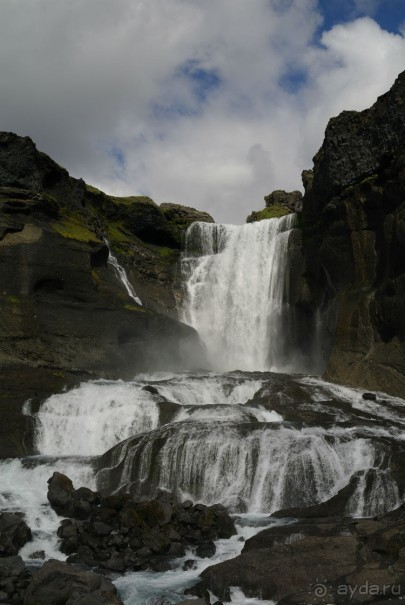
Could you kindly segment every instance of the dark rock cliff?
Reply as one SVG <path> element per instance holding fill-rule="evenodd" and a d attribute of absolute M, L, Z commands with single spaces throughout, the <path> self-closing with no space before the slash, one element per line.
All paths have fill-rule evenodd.
<path fill-rule="evenodd" d="M 325 377 L 334 381 L 404 396 L 405 387 L 405 71 L 398 78 L 390 91 L 380 97 L 371 108 L 361 112 L 346 111 L 329 121 L 323 144 L 314 159 L 314 170 L 302 173 L 305 189 L 302 218 L 305 270 L 301 286 L 303 307 L 322 310 L 325 331 L 329 336 L 328 362 Z"/>
<path fill-rule="evenodd" d="M 98 377 L 127 377 L 138 371 L 192 366 L 201 363 L 198 337 L 194 330 L 175 319 L 176 272 L 174 267 L 179 255 L 182 231 L 194 220 L 213 220 L 207 215 L 184 207 L 180 216 L 169 204 L 161 210 L 151 199 L 142 197 L 114 198 L 86 185 L 83 181 L 71 178 L 66 171 L 37 149 L 31 139 L 0 132 L 0 410 L 2 421 L 0 426 L 1 456 L 19 455 L 23 453 L 24 418 L 19 411 L 26 398 L 41 398 L 85 378 Z M 114 253 L 125 267 L 144 305 L 139 305 L 130 297 L 107 261 L 109 252 L 103 238 L 107 238 Z"/>

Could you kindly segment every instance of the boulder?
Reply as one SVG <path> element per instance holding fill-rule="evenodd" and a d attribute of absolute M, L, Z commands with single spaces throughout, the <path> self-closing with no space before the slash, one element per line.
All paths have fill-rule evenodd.
<path fill-rule="evenodd" d="M 76 491 L 71 480 L 65 475 L 55 471 L 52 476 L 48 481 L 48 490 L 47 497 L 51 506 L 59 516 L 70 517 L 77 519 L 83 519 L 88 517 L 93 506 L 98 504 L 100 497 L 97 492 L 93 492 L 87 488 L 80 488 Z"/>
<path fill-rule="evenodd" d="M 8 557 L 17 555 L 19 550 L 28 542 L 32 540 L 32 534 L 30 529 L 24 520 L 23 513 L 18 513 L 0 512 L 0 557 Z"/>
<path fill-rule="evenodd" d="M 37 605 L 41 604 L 52 605 L 123 605 L 118 595 L 116 587 L 104 576 L 92 572 L 82 571 L 58 560 L 48 560 L 33 576 L 26 591 L 24 599 L 24 605 Z"/>
<path fill-rule="evenodd" d="M 0 558 L 0 603 L 13 603 L 13 605 L 22 605 L 25 591 L 31 579 L 31 573 L 27 570 L 23 561 L 20 556 L 9 556 Z"/>

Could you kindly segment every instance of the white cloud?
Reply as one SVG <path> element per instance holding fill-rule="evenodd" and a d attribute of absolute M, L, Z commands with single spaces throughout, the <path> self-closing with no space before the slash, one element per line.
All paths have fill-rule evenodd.
<path fill-rule="evenodd" d="M 390 87 L 397 74 L 405 67 L 405 38 L 384 31 L 368 17 L 325 31 L 320 45 L 312 41 L 321 21 L 315 0 L 153 0 L 85 0 L 2 0 L 0 27 L 0 128 L 31 136 L 38 146 L 75 174 L 112 193 L 149 193 L 157 202 L 176 201 L 211 211 L 218 220 L 241 222 L 251 210 L 263 206 L 263 196 L 275 188 L 300 188 L 300 171 L 311 166 L 311 158 L 319 147 L 328 118 L 344 109 L 364 109 Z M 121 151 L 125 157 L 125 165 L 118 161 Z"/>

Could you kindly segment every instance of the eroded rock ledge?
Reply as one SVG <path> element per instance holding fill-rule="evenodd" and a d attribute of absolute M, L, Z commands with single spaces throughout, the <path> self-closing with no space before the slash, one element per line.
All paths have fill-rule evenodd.
<path fill-rule="evenodd" d="M 357 519 L 337 517 L 305 518 L 286 525 L 270 527 L 247 541 L 240 556 L 208 568 L 201 574 L 202 582 L 191 590 L 194 594 L 205 595 L 207 589 L 225 602 L 230 600 L 230 586 L 240 586 L 247 596 L 274 600 L 280 605 L 308 605 L 325 604 L 401 602 L 405 593 L 405 510 L 404 505 L 397 510 L 373 519 Z"/>

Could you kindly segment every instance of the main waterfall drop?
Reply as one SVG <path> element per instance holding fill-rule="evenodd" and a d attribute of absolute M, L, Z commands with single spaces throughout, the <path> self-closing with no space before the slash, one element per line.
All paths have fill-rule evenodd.
<path fill-rule="evenodd" d="M 182 260 L 182 274 L 185 285 L 185 295 L 181 319 L 195 328 L 207 347 L 208 358 L 213 368 L 223 370 L 239 369 L 252 371 L 279 370 L 294 370 L 293 352 L 289 344 L 289 338 L 294 322 L 294 314 L 289 304 L 289 239 L 296 220 L 296 214 L 276 219 L 271 219 L 240 226 L 205 223 L 193 223 L 187 231 L 185 250 Z"/>

